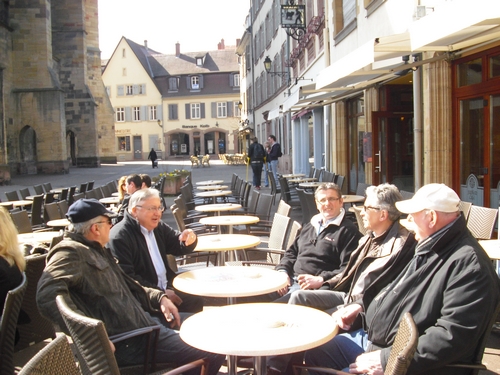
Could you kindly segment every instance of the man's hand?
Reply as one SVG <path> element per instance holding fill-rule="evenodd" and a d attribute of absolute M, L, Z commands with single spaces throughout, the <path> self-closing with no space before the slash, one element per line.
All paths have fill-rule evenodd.
<path fill-rule="evenodd" d="M 339 327 L 345 330 L 349 330 L 352 324 L 356 318 L 362 310 L 362 306 L 358 304 L 354 304 L 345 306 L 331 314 L 332 316 Z"/>
<path fill-rule="evenodd" d="M 324 281 L 322 276 L 315 276 L 307 274 L 300 274 L 297 279 L 301 289 L 304 290 L 318 289 L 322 286 Z"/>
<path fill-rule="evenodd" d="M 116 351 L 114 350 L 116 350 L 114 345 L 112 341 L 109 341 L 110 346 L 113 353 Z"/>
<path fill-rule="evenodd" d="M 287 286 L 281 289 L 277 290 L 277 293 L 281 296 L 282 296 L 288 293 L 289 288 L 291 285 L 291 280 L 289 276 L 288 277 L 288 282 Z"/>
<path fill-rule="evenodd" d="M 160 308 L 166 319 L 170 324 L 171 329 L 172 328 L 176 327 L 180 327 L 181 321 L 179 313 L 177 308 L 172 301 L 171 301 L 165 296 L 163 296 L 160 302 Z"/>
<path fill-rule="evenodd" d="M 192 244 L 196 241 L 197 236 L 196 235 L 192 229 L 186 229 L 179 235 L 179 239 L 180 241 L 185 243 L 186 246 L 188 246 Z"/>
<path fill-rule="evenodd" d="M 168 290 L 165 290 L 165 294 L 176 306 L 180 306 L 182 304 L 183 300 L 177 295 L 176 295 L 174 291 L 170 289 L 166 289 Z"/>
<path fill-rule="evenodd" d="M 381 363 L 380 356 L 380 350 L 360 354 L 356 359 L 356 363 L 350 364 L 349 369 L 349 373 L 359 374 L 380 375 L 384 374 Z"/>

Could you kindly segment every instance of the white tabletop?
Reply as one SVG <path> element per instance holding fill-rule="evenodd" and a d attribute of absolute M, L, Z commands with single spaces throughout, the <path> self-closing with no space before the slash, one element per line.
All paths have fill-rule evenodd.
<path fill-rule="evenodd" d="M 259 295 L 273 292 L 286 286 L 288 282 L 288 278 L 286 273 L 273 270 L 261 267 L 239 266 L 218 266 L 214 267 L 201 268 L 179 274 L 174 278 L 173 285 L 175 288 L 187 293 L 197 295 L 209 297 L 243 297 Z"/>
<path fill-rule="evenodd" d="M 328 342 L 336 335 L 338 328 L 329 314 L 313 308 L 298 305 L 271 303 L 254 303 L 252 304 L 239 304 L 207 309 L 186 319 L 181 326 L 180 335 L 183 340 L 190 345 L 202 350 L 229 355 L 256 356 L 264 356 L 285 354 L 307 350 Z"/>
<path fill-rule="evenodd" d="M 70 223 L 70 221 L 68 219 L 65 218 L 61 219 L 51 220 L 46 223 L 47 226 L 54 227 L 65 227 L 69 225 Z"/>
<path fill-rule="evenodd" d="M 226 185 L 201 185 L 203 186 L 198 186 L 197 189 L 202 190 L 221 190 L 226 189 L 229 187 Z"/>
<path fill-rule="evenodd" d="M 229 190 L 215 190 L 211 191 L 207 191 L 194 194 L 198 197 L 212 197 L 223 196 L 232 194 L 233 193 Z"/>
<path fill-rule="evenodd" d="M 492 260 L 500 260 L 500 241 L 497 239 L 493 239 L 489 240 L 482 240 L 478 241 L 480 245 L 481 245 L 488 255 Z"/>
<path fill-rule="evenodd" d="M 12 205 L 14 207 L 30 206 L 33 204 L 32 200 L 18 200 L 14 201 L 0 202 L 0 206 L 8 206 Z"/>
<path fill-rule="evenodd" d="M 344 195 L 342 196 L 344 203 L 358 203 L 363 202 L 365 201 L 365 197 L 360 195 Z"/>
<path fill-rule="evenodd" d="M 307 174 L 303 174 L 299 173 L 295 174 L 291 173 L 293 174 L 284 174 L 283 177 L 289 179 L 287 178 L 292 178 L 305 177 L 306 175 Z"/>
<path fill-rule="evenodd" d="M 297 178 L 289 179 L 288 182 L 295 183 L 308 182 L 312 182 L 317 181 L 317 178 L 311 177 L 299 177 L 301 178 Z"/>
<path fill-rule="evenodd" d="M 301 182 L 300 184 L 299 182 L 299 187 L 304 188 L 315 188 L 322 184 L 322 182 Z"/>
<path fill-rule="evenodd" d="M 259 237 L 250 235 L 240 234 L 221 234 L 215 235 L 199 236 L 197 245 L 194 251 L 211 252 L 220 252 L 232 250 L 238 250 L 245 249 L 257 246 L 261 241 Z"/>
<path fill-rule="evenodd" d="M 206 180 L 208 181 L 204 181 L 196 182 L 196 185 L 214 185 L 221 184 L 225 181 L 221 180 Z"/>
<path fill-rule="evenodd" d="M 18 242 L 21 243 L 31 243 L 35 242 L 42 243 L 50 243 L 54 237 L 56 237 L 61 234 L 60 233 L 59 231 L 43 231 L 39 232 L 27 233 L 18 234 Z"/>
<path fill-rule="evenodd" d="M 117 197 L 107 197 L 99 199 L 100 202 L 106 205 L 114 204 L 118 204 L 119 202 L 119 198 Z"/>
<path fill-rule="evenodd" d="M 215 203 L 217 204 L 212 204 L 200 205 L 195 207 L 195 210 L 202 212 L 214 212 L 227 211 L 236 210 L 242 207 L 240 204 L 230 203 Z"/>
<path fill-rule="evenodd" d="M 230 226 L 235 225 L 239 225 L 244 224 L 242 225 L 253 224 L 259 222 L 260 218 L 256 216 L 246 215 L 225 215 L 221 216 L 215 216 L 200 218 L 199 222 L 206 225 L 225 225 Z"/>

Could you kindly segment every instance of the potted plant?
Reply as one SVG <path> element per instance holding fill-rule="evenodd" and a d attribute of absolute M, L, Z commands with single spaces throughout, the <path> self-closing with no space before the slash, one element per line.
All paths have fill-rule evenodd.
<path fill-rule="evenodd" d="M 160 173 L 158 177 L 160 178 L 164 177 L 165 181 L 163 189 L 163 194 L 170 195 L 176 195 L 180 193 L 180 188 L 182 185 L 181 179 L 181 175 L 176 173 L 175 172 L 166 172 Z"/>

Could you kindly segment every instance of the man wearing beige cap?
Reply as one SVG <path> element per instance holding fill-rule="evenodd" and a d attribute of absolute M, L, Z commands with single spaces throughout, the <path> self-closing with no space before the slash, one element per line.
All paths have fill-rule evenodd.
<path fill-rule="evenodd" d="M 452 362 L 472 363 L 479 342 L 488 329 L 488 325 L 500 300 L 500 282 L 487 255 L 467 229 L 465 221 L 459 210 L 460 199 L 455 192 L 444 184 L 429 184 L 419 189 L 412 199 L 398 202 L 396 206 L 401 212 L 409 214 L 408 221 L 413 225 L 418 242 L 413 259 L 394 281 L 376 295 L 365 294 L 360 304 L 352 304 L 337 311 L 331 315 L 347 333 L 339 335 L 329 342 L 306 353 L 305 361 L 308 365 L 343 368 L 352 373 L 383 374 L 398 326 L 404 313 L 411 312 L 419 332 L 418 347 L 407 374 L 466 375 L 471 369 L 448 367 Z M 363 318 L 366 331 L 355 326 L 358 315 Z"/>

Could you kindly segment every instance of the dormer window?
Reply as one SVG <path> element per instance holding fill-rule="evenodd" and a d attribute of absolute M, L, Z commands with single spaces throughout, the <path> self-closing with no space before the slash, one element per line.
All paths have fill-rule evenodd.
<path fill-rule="evenodd" d="M 191 79 L 191 88 L 194 89 L 198 89 L 200 88 L 199 77 L 197 76 L 192 76 Z"/>
<path fill-rule="evenodd" d="M 203 66 L 203 58 L 199 57 L 197 57 L 196 60 L 196 65 L 199 66 Z"/>

